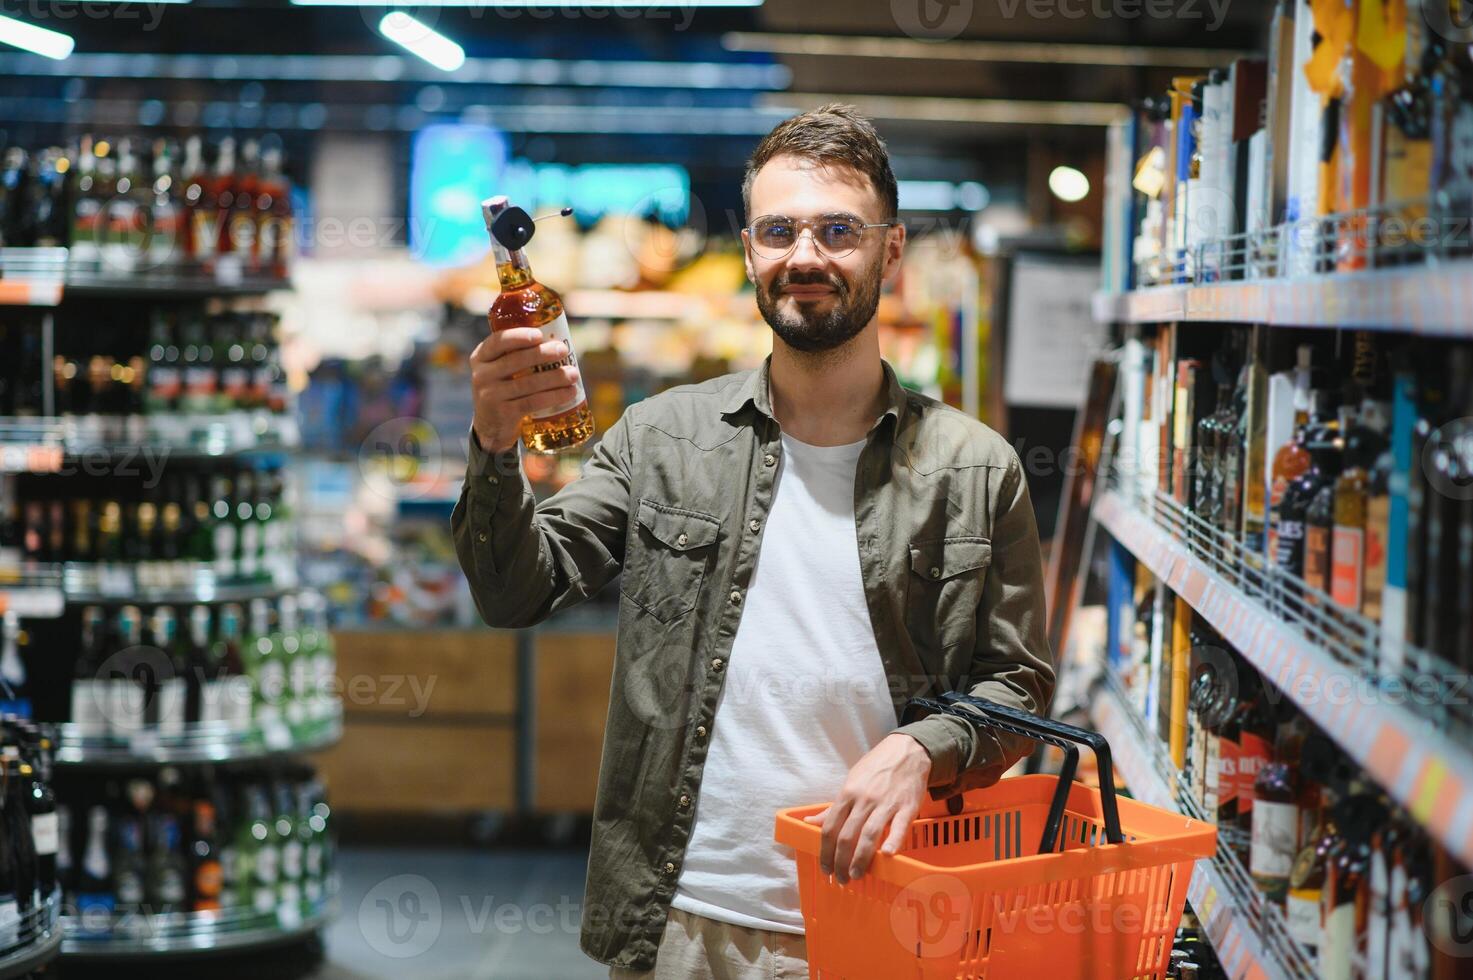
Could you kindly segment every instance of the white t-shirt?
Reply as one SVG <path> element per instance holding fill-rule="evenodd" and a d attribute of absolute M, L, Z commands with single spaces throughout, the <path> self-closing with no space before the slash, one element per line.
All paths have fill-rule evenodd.
<path fill-rule="evenodd" d="M 672 904 L 682 910 L 747 927 L 803 933 L 793 850 L 772 839 L 777 809 L 835 799 L 851 767 L 897 726 L 863 588 L 854 511 L 855 475 L 864 441 L 833 447 L 810 446 L 783 434 L 783 451 L 772 502 L 714 718 L 691 837 Z"/>

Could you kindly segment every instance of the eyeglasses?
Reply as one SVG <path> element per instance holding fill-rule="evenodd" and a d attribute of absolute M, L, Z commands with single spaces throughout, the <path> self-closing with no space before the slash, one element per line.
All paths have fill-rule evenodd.
<path fill-rule="evenodd" d="M 809 230 L 816 247 L 831 257 L 838 258 L 849 254 L 859 247 L 868 228 L 890 228 L 896 223 L 864 223 L 860 217 L 848 214 L 832 214 L 810 219 L 796 219 L 778 215 L 767 215 L 755 219 L 747 230 L 754 252 L 766 259 L 781 259 L 794 249 L 804 229 Z"/>

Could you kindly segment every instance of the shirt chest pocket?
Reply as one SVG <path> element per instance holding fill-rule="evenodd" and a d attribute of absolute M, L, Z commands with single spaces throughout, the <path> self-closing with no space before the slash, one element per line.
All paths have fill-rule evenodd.
<path fill-rule="evenodd" d="M 992 560 L 992 546 L 987 538 L 972 536 L 956 536 L 911 541 L 906 603 L 907 629 L 912 639 L 920 648 L 940 654 L 959 644 L 969 644 L 975 641 L 977 608 L 981 600 L 988 568 Z"/>
<path fill-rule="evenodd" d="M 623 573 L 621 590 L 633 601 L 661 621 L 668 623 L 689 613 L 697 602 L 704 578 L 715 554 L 720 522 L 713 516 L 641 498 L 638 503 L 635 534 L 629 545 L 629 553 Z"/>

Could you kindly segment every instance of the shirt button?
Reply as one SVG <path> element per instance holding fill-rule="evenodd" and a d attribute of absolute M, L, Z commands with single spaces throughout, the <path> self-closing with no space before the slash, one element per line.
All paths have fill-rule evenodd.
<path fill-rule="evenodd" d="M 665 875 L 672 875 L 675 873 L 676 867 L 673 862 L 666 862 L 662 869 Z"/>
<path fill-rule="evenodd" d="M 721 672 L 724 668 L 724 660 L 721 658 L 714 658 L 711 663 L 712 670 L 716 672 Z"/>
<path fill-rule="evenodd" d="M 939 578 L 941 573 L 939 568 L 932 566 L 929 573 L 931 578 L 935 579 Z"/>
<path fill-rule="evenodd" d="M 677 546 L 684 547 L 688 541 L 688 535 L 682 532 L 677 538 Z"/>
<path fill-rule="evenodd" d="M 486 543 L 488 539 L 487 533 L 483 531 L 477 533 L 477 539 L 479 543 Z"/>
<path fill-rule="evenodd" d="M 708 734 L 706 726 L 697 726 L 695 733 L 696 739 L 703 742 Z"/>
<path fill-rule="evenodd" d="M 776 459 L 774 454 L 769 453 L 764 455 L 764 464 L 769 467 L 775 465 Z"/>
<path fill-rule="evenodd" d="M 757 519 L 752 519 L 749 523 L 749 527 L 752 532 L 756 532 L 760 529 L 761 525 L 760 521 Z"/>
<path fill-rule="evenodd" d="M 740 604 L 741 600 L 741 592 L 737 589 L 733 589 L 730 594 L 729 598 L 731 603 L 734 605 Z"/>
<path fill-rule="evenodd" d="M 691 800 L 689 796 L 683 793 L 679 798 L 678 805 L 681 809 L 686 809 L 691 805 Z"/>
<path fill-rule="evenodd" d="M 493 485 L 499 484 L 499 478 L 494 475 L 487 477 L 488 482 Z"/>

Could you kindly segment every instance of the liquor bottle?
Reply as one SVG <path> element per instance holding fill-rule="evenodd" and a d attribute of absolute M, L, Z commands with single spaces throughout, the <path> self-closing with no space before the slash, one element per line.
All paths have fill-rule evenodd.
<path fill-rule="evenodd" d="M 1391 214 L 1407 230 L 1426 213 L 1433 169 L 1431 136 L 1433 105 L 1432 73 L 1446 55 L 1445 39 L 1428 29 L 1416 2 L 1410 4 L 1404 21 L 1405 41 L 1399 84 L 1385 95 L 1380 103 L 1383 125 L 1383 156 L 1381 200 L 1397 207 Z M 1396 244 L 1403 250 L 1411 243 L 1412 237 L 1404 234 Z"/>
<path fill-rule="evenodd" d="M 279 919 L 293 925 L 301 921 L 305 856 L 304 841 L 298 832 L 295 797 L 290 782 L 281 779 L 272 786 L 275 809 L 273 826 L 276 844 L 280 854 Z"/>
<path fill-rule="evenodd" d="M 81 618 L 81 649 L 75 664 L 70 694 L 72 723 L 83 738 L 99 736 L 106 733 L 108 725 L 109 700 L 108 685 L 101 675 L 106 655 L 106 619 L 103 610 L 95 605 L 84 608 Z"/>
<path fill-rule="evenodd" d="M 269 409 L 274 378 L 271 348 L 271 319 L 267 314 L 256 313 L 250 314 L 246 340 L 248 346 L 247 355 L 250 377 L 247 407 L 254 409 Z"/>
<path fill-rule="evenodd" d="M 1251 826 L 1250 872 L 1256 885 L 1269 901 L 1282 903 L 1285 898 L 1293 865 L 1299 850 L 1299 809 L 1297 805 L 1299 785 L 1288 737 L 1281 737 L 1272 760 L 1260 769 L 1255 779 Z"/>
<path fill-rule="evenodd" d="M 173 271 L 180 262 L 184 251 L 182 230 L 185 215 L 180 203 L 178 183 L 174 171 L 177 144 L 161 139 L 154 142 L 152 195 L 150 203 L 151 225 L 147 232 L 147 256 L 149 269 L 156 272 Z"/>
<path fill-rule="evenodd" d="M 1330 586 L 1331 562 L 1331 543 L 1334 524 L 1334 492 L 1332 486 L 1327 485 L 1319 488 L 1305 512 L 1303 524 L 1303 576 L 1307 590 L 1303 600 L 1310 605 L 1318 605 L 1318 593 L 1328 593 Z"/>
<path fill-rule="evenodd" d="M 282 151 L 278 141 L 264 145 L 261 156 L 262 170 L 259 189 L 255 201 L 258 214 L 258 256 L 257 269 L 261 274 L 275 278 L 287 278 L 293 248 L 295 231 L 291 199 L 291 187 L 283 172 Z"/>
<path fill-rule="evenodd" d="M 215 226 L 215 205 L 212 186 L 204 158 L 203 141 L 197 134 L 186 139 L 184 159 L 181 170 L 181 179 L 184 185 L 183 196 L 183 265 L 192 269 L 203 266 L 213 255 L 216 243 Z"/>
<path fill-rule="evenodd" d="M 72 196 L 74 201 L 70 233 L 69 261 L 83 268 L 94 267 L 99 263 L 101 255 L 101 231 L 99 221 L 104 203 L 111 194 L 111 188 L 102 184 L 97 167 L 97 157 L 91 135 L 83 135 L 75 159 L 75 188 Z"/>
<path fill-rule="evenodd" d="M 244 315 L 227 315 L 216 320 L 215 333 L 221 338 L 220 347 L 224 353 L 220 368 L 220 384 L 215 410 L 222 413 L 250 407 L 251 383 L 251 369 L 248 360 L 247 340 L 244 328 Z"/>
<path fill-rule="evenodd" d="M 214 359 L 214 350 L 205 332 L 204 322 L 196 311 L 185 311 L 180 331 L 182 343 L 183 391 L 179 403 L 180 411 L 187 413 L 205 414 L 213 411 L 219 383 L 217 368 Z"/>
<path fill-rule="evenodd" d="M 255 498 L 254 493 L 255 481 L 254 474 L 248 470 L 241 470 L 234 481 L 235 497 L 230 517 L 234 525 L 234 536 L 236 544 L 235 565 L 235 576 L 242 580 L 256 580 L 260 554 L 259 526 L 254 513 Z"/>
<path fill-rule="evenodd" d="M 121 608 L 116 616 L 113 634 L 112 656 L 108 658 L 108 675 L 104 679 L 108 689 L 108 726 L 114 734 L 130 736 L 144 729 L 149 706 L 157 695 L 157 678 L 154 672 L 154 665 L 141 655 L 142 614 L 137 606 L 128 605 Z"/>
<path fill-rule="evenodd" d="M 25 804 L 29 817 L 37 863 L 36 871 L 37 889 L 40 900 L 44 902 L 56 891 L 60 874 L 59 865 L 60 834 L 57 807 L 53 790 L 41 772 L 30 766 L 22 766 L 21 774 L 26 783 Z"/>
<path fill-rule="evenodd" d="M 189 576 L 181 549 L 184 544 L 183 511 L 176 494 L 177 482 L 172 480 L 169 496 L 160 509 L 159 535 L 153 551 L 158 562 L 164 589 L 188 588 Z"/>
<path fill-rule="evenodd" d="M 156 308 L 151 314 L 147 375 L 147 394 L 145 398 L 145 411 L 151 414 L 163 414 L 173 412 L 179 404 L 183 388 L 183 377 L 181 369 L 181 352 L 174 340 L 173 319 L 171 313 Z"/>
<path fill-rule="evenodd" d="M 25 917 L 34 908 L 38 889 L 38 861 L 26 798 L 29 793 L 29 779 L 31 767 L 16 756 L 5 759 L 4 817 L 15 860 L 15 900 L 21 916 Z"/>
<path fill-rule="evenodd" d="M 73 825 L 70 808 L 63 803 L 57 803 L 56 808 L 56 822 L 57 842 L 56 861 L 57 887 L 64 905 L 75 908 L 80 906 L 77 900 L 77 870 L 72 843 Z"/>
<path fill-rule="evenodd" d="M 209 499 L 201 484 L 201 478 L 195 474 L 187 474 L 183 480 L 183 512 L 185 516 L 185 541 L 183 551 L 189 561 L 202 568 L 211 568 L 214 560 L 213 516 Z"/>
<path fill-rule="evenodd" d="M 256 494 L 252 511 L 256 527 L 255 534 L 257 544 L 256 577 L 259 581 L 268 582 L 279 580 L 282 560 L 286 557 L 281 551 L 283 543 L 280 539 L 283 527 L 275 518 L 274 501 L 280 492 L 280 471 L 263 471 L 256 474 L 255 484 Z"/>
<path fill-rule="evenodd" d="M 208 799 L 197 799 L 193 805 L 193 827 L 189 858 L 192 871 L 190 879 L 192 883 L 190 902 L 191 910 L 196 912 L 217 911 L 222 907 L 222 892 L 224 885 L 224 875 L 220 860 L 216 809 Z"/>
<path fill-rule="evenodd" d="M 1386 449 L 1384 406 L 1368 398 L 1363 403 L 1355 425 L 1349 429 L 1345 444 L 1346 468 L 1335 483 L 1334 494 L 1333 566 L 1331 573 L 1331 595 L 1337 605 L 1352 611 L 1362 611 L 1366 602 L 1368 572 L 1370 565 L 1368 536 L 1371 525 L 1371 502 L 1374 498 L 1372 468 Z M 1384 583 L 1384 522 L 1387 515 L 1386 496 L 1382 490 L 1376 546 L 1379 566 L 1377 592 L 1378 604 L 1380 583 Z"/>
<path fill-rule="evenodd" d="M 231 210 L 228 217 L 230 245 L 236 271 L 231 274 L 243 274 L 257 267 L 258 261 L 258 217 L 256 209 L 256 196 L 259 190 L 259 145 L 255 139 L 247 139 L 240 146 L 240 159 L 233 179 Z"/>
<path fill-rule="evenodd" d="M 147 866 L 142 817 L 131 813 L 118 814 L 114 823 L 115 849 L 112 857 L 114 893 L 119 911 L 136 915 L 145 914 L 149 911 L 145 905 L 147 897 Z"/>
<path fill-rule="evenodd" d="M 522 210 L 512 208 L 507 197 L 499 196 L 482 203 L 482 212 L 491 238 L 501 291 L 487 313 L 491 331 L 522 327 L 538 327 L 545 338 L 563 342 L 569 353 L 559 362 L 539 364 L 529 371 L 548 371 L 576 365 L 567 320 L 560 295 L 535 280 L 523 249 L 534 231 L 531 219 Z M 529 415 L 522 420 L 521 439 L 528 452 L 551 453 L 583 446 L 593 434 L 593 418 L 580 376 L 567 403 Z"/>
<path fill-rule="evenodd" d="M 286 666 L 274 640 L 270 620 L 270 606 L 264 599 L 251 600 L 249 630 L 242 650 L 242 659 L 248 676 L 252 678 L 256 694 L 254 709 L 256 718 L 268 740 L 281 738 L 282 707 L 288 684 Z"/>
<path fill-rule="evenodd" d="M 175 610 L 167 606 L 155 607 L 151 620 L 152 645 L 168 657 L 168 675 L 160 677 L 156 711 L 156 723 L 160 735 L 179 736 L 184 734 L 191 701 L 198 701 L 198 695 L 192 691 L 190 671 L 180 644 Z"/>
<path fill-rule="evenodd" d="M 118 150 L 117 177 L 113 193 L 106 206 L 107 233 L 102 248 L 102 263 L 110 274 L 126 274 L 135 271 L 143 246 L 143 236 L 151 221 L 149 211 L 151 182 L 146 179 L 139 154 L 135 150 L 134 141 L 125 138 L 119 141 Z"/>
<path fill-rule="evenodd" d="M 113 864 L 109 846 L 110 819 L 107 808 L 94 804 L 88 812 L 86 839 L 77 878 L 77 905 L 81 928 L 91 934 L 107 932 L 118 902 L 113 879 Z M 0 854 L 0 865 L 5 860 Z"/>
<path fill-rule="evenodd" d="M 1241 685 L 1237 725 L 1239 734 L 1237 760 L 1238 788 L 1237 827 L 1242 833 L 1251 834 L 1255 807 L 1257 778 L 1263 767 L 1272 761 L 1276 726 L 1276 715 L 1265 683 L 1255 671 L 1245 671 L 1239 676 Z"/>
<path fill-rule="evenodd" d="M 1308 344 L 1298 347 L 1294 383 L 1294 414 L 1293 437 L 1274 451 L 1269 474 L 1271 480 L 1268 505 L 1267 553 L 1271 565 L 1274 561 L 1278 550 L 1277 511 L 1288 485 L 1308 468 L 1309 457 L 1300 440 L 1300 432 L 1309 424 L 1311 407 L 1312 349 Z"/>
<path fill-rule="evenodd" d="M 233 251 L 231 219 L 234 212 L 236 158 L 235 139 L 228 136 L 223 138 L 217 148 L 215 164 L 208 185 L 208 195 L 213 204 L 210 215 L 214 246 L 203 258 L 204 270 L 211 275 L 222 274 L 229 276 L 236 260 Z"/>
<path fill-rule="evenodd" d="M 301 644 L 299 613 L 297 596 L 285 593 L 278 601 L 278 628 L 275 634 L 275 646 L 284 664 L 288 680 L 283 713 L 287 724 L 296 728 L 307 721 L 312 691 L 314 665 Z"/>
<path fill-rule="evenodd" d="M 0 246 L 11 247 L 31 246 L 34 235 L 31 215 L 27 206 L 29 175 L 28 153 L 21 147 L 13 146 L 6 150 L 0 170 Z"/>
<path fill-rule="evenodd" d="M 218 474 L 211 480 L 210 526 L 212 549 L 211 563 L 216 576 L 222 580 L 233 579 L 238 574 L 237 556 L 237 529 L 232 498 L 232 484 L 230 478 L 223 474 Z"/>
<path fill-rule="evenodd" d="M 6 609 L 0 619 L 0 680 L 3 684 L 3 694 L 0 698 L 0 711 L 23 718 L 31 718 L 31 703 L 28 686 L 28 675 L 25 662 L 20 653 L 21 637 L 20 621 L 14 610 Z"/>
<path fill-rule="evenodd" d="M 256 697 L 253 678 L 247 672 L 244 656 L 242 610 L 238 604 L 230 603 L 220 607 L 217 639 L 212 657 L 220 687 L 220 696 L 225 722 L 232 732 L 245 732 L 253 723 Z"/>
<path fill-rule="evenodd" d="M 210 612 L 207 606 L 200 604 L 190 607 L 184 639 L 182 658 L 189 681 L 187 691 L 186 720 L 192 724 L 217 725 L 224 720 L 220 681 L 212 657 L 212 646 L 210 640 Z"/>
<path fill-rule="evenodd" d="M 189 908 L 189 867 L 182 845 L 180 826 L 174 814 L 160 813 L 153 816 L 153 848 L 148 864 L 148 877 L 147 900 L 151 911 L 158 915 L 175 916 Z"/>
<path fill-rule="evenodd" d="M 334 641 L 329 627 L 327 605 L 323 597 L 316 593 L 308 593 L 304 596 L 305 604 L 305 628 L 303 632 L 303 657 L 308 658 L 312 664 L 314 716 L 330 715 L 334 708 L 333 692 L 336 681 L 336 662 Z"/>
<path fill-rule="evenodd" d="M 241 881 L 245 891 L 241 898 L 241 904 L 252 909 L 257 915 L 271 915 L 277 910 L 281 852 L 274 829 L 270 801 L 264 786 L 257 782 L 246 786 L 244 792 L 245 812 L 237 839 L 242 870 L 249 869 L 249 874 Z"/>
<path fill-rule="evenodd" d="M 36 217 L 36 245 L 43 247 L 67 246 L 72 218 L 69 173 L 76 154 L 53 146 L 44 153 L 38 173 L 39 184 Z"/>
<path fill-rule="evenodd" d="M 0 820 L 0 948 L 12 948 L 19 939 L 20 913 L 18 897 L 18 867 L 16 848 L 17 843 L 13 838 L 10 828 L 10 820 Z"/>
<path fill-rule="evenodd" d="M 1309 466 L 1285 488 L 1277 506 L 1277 550 L 1274 563 L 1282 573 L 1294 577 L 1304 577 L 1304 549 L 1307 513 L 1319 491 L 1331 483 L 1338 474 L 1341 449 L 1338 427 L 1327 421 L 1334 406 L 1333 392 L 1320 390 L 1315 392 L 1312 421 L 1304 430 L 1303 447 L 1309 456 Z"/>

